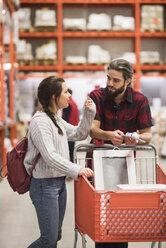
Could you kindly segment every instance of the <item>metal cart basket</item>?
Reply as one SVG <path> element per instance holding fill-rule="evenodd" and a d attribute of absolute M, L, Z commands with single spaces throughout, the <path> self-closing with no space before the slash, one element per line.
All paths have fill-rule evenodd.
<path fill-rule="evenodd" d="M 166 241 L 166 191 L 140 192 L 120 192 L 101 190 L 96 190 L 92 183 L 86 177 L 80 177 L 78 181 L 75 181 L 75 237 L 74 248 L 78 247 L 77 246 L 78 233 L 80 233 L 82 237 L 82 247 L 86 248 L 86 241 L 85 237 L 86 233 L 94 242 L 152 242 L 151 247 L 153 248 L 158 241 L 158 247 L 162 247 L 162 241 Z M 111 145 L 104 145 L 101 147 L 97 147 L 92 144 L 79 144 L 75 149 L 74 154 L 75 162 L 79 164 L 87 166 L 92 157 L 87 155 L 97 149 L 130 149 L 134 150 L 135 167 L 136 171 L 137 183 L 142 184 L 166 184 L 166 174 L 159 164 L 157 162 L 157 155 L 155 147 L 151 144 L 131 147 L 125 146 L 121 146 L 117 148 Z"/>

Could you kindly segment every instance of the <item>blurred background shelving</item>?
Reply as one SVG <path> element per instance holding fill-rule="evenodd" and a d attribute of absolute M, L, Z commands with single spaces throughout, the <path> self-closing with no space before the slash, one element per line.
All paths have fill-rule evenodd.
<path fill-rule="evenodd" d="M 14 38 L 15 26 L 17 21 L 17 17 L 15 14 L 18 8 L 17 4 L 9 0 L 0 0 L 0 13 L 1 11 L 0 20 L 0 92 L 1 98 L 0 103 L 1 101 L 0 118 L 0 152 L 1 150 L 0 159 L 1 163 L 6 163 L 6 143 L 13 145 L 17 136 L 16 125 L 17 125 L 16 120 L 16 116 L 15 111 L 17 103 L 17 89 L 16 91 L 17 84 L 18 68 L 16 50 L 16 42 L 17 42 Z"/>
<path fill-rule="evenodd" d="M 14 145 L 17 135 L 22 136 L 25 132 L 29 121 L 36 108 L 35 104 L 36 96 L 36 88 L 43 77 L 54 74 L 64 77 L 68 85 L 73 91 L 73 98 L 77 102 L 81 116 L 82 105 L 87 94 L 96 87 L 105 87 L 105 71 L 110 60 L 119 57 L 125 58 L 131 62 L 135 71 L 134 88 L 141 91 L 148 97 L 152 110 L 155 126 L 153 130 L 154 136 L 153 142 L 159 147 L 159 152 L 161 152 L 166 132 L 164 127 L 166 126 L 165 110 L 166 102 L 164 94 L 166 87 L 166 0 L 95 0 L 24 0 L 0 0 L 0 5 L 3 13 L 0 18 L 0 49 L 1 65 L 0 76 L 1 83 L 0 87 L 1 101 L 0 123 L 1 121 L 0 132 L 1 155 L 3 163 L 5 159 L 5 142 L 10 145 Z M 83 92 L 80 97 L 80 87 Z"/>

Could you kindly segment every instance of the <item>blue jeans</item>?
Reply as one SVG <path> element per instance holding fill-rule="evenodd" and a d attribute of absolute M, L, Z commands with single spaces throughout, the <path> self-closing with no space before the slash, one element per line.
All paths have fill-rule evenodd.
<path fill-rule="evenodd" d="M 65 177 L 61 177 L 59 178 L 38 179 L 32 178 L 30 188 L 30 196 L 36 210 L 41 236 L 27 248 L 57 248 L 57 241 L 61 239 L 62 227 L 66 206 L 66 190 Z"/>

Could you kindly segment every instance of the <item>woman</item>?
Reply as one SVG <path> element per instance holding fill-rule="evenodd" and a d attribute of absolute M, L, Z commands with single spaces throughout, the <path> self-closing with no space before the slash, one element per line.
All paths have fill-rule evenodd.
<path fill-rule="evenodd" d="M 42 107 L 42 110 L 34 115 L 30 124 L 28 134 L 28 150 L 24 162 L 26 170 L 30 175 L 33 164 L 39 152 L 41 155 L 33 172 L 30 188 L 30 196 L 36 210 L 41 236 L 27 248 L 57 248 L 57 241 L 61 239 L 62 224 L 66 206 L 66 196 L 65 175 L 77 180 L 79 175 L 89 177 L 93 176 L 93 171 L 87 168 L 83 168 L 79 165 L 73 163 L 69 161 L 69 156 L 68 141 L 84 140 L 88 135 L 93 120 L 95 115 L 95 106 L 89 96 L 84 107 L 83 117 L 78 126 L 73 126 L 65 121 L 57 115 L 58 110 L 68 107 L 69 100 L 71 96 L 68 90 L 65 81 L 61 78 L 52 76 L 45 79 L 39 84 L 38 91 L 38 99 Z"/>

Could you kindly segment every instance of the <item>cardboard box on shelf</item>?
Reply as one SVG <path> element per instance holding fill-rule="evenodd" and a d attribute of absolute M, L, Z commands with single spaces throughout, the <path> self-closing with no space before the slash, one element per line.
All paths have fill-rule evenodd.
<path fill-rule="evenodd" d="M 164 6 L 160 5 L 143 5 L 141 9 L 141 31 L 146 32 L 144 31 L 153 32 L 159 31 L 162 32 L 164 31 Z"/>

